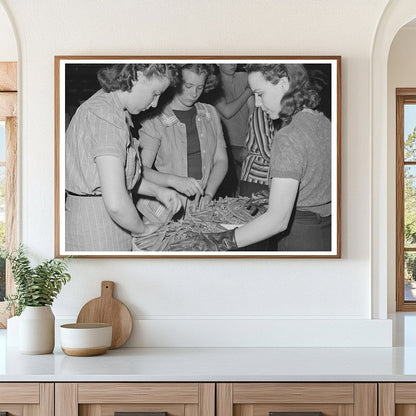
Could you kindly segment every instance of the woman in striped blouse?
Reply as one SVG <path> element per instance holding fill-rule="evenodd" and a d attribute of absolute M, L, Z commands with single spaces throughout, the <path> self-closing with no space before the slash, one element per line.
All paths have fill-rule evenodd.
<path fill-rule="evenodd" d="M 133 202 L 132 196 L 134 192 L 154 197 L 162 203 L 173 213 L 177 212 L 181 206 L 177 193 L 173 190 L 156 185 L 141 178 L 141 164 L 136 146 L 132 140 L 129 127 L 130 114 L 137 114 L 151 107 L 156 107 L 159 97 L 167 88 L 173 79 L 166 65 L 152 64 L 118 64 L 100 70 L 97 75 L 102 88 L 79 107 L 67 128 L 65 154 L 66 162 L 65 247 L 66 251 L 108 251 L 123 252 L 132 250 L 132 236 L 149 234 L 155 231 L 158 226 L 151 224 L 144 224 Z"/>
<path fill-rule="evenodd" d="M 246 141 L 246 146 L 247 154 L 243 162 L 239 195 L 251 197 L 253 193 L 264 190 L 268 191 L 268 180 L 270 161 L 270 157 L 272 140 L 275 128 L 273 122 L 267 114 L 263 111 L 261 107 L 257 107 L 251 115 L 249 119 L 247 136 Z"/>

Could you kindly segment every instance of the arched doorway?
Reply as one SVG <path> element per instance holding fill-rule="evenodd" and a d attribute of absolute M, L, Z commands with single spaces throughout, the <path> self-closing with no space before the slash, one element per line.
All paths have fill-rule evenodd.
<path fill-rule="evenodd" d="M 395 278 L 394 266 L 395 262 L 395 246 L 394 242 L 395 234 L 392 235 L 392 224 L 395 220 L 395 214 L 392 210 L 391 201 L 395 194 L 394 171 L 392 173 L 389 152 L 389 141 L 393 139 L 388 136 L 388 60 L 390 47 L 399 29 L 416 17 L 416 3 L 412 0 L 397 0 L 389 3 L 380 19 L 374 40 L 371 59 L 371 116 L 372 158 L 371 156 L 372 186 L 371 202 L 372 206 L 372 234 L 371 238 L 372 270 L 372 317 L 376 319 L 383 319 L 387 317 L 388 292 L 392 290 L 391 283 L 391 277 Z"/>

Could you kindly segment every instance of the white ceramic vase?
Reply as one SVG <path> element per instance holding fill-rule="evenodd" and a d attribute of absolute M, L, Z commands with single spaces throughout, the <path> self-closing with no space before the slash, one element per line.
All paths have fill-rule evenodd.
<path fill-rule="evenodd" d="M 21 315 L 19 321 L 19 352 L 26 354 L 48 354 L 53 352 L 55 339 L 55 318 L 50 306 L 26 306 Z"/>
<path fill-rule="evenodd" d="M 6 335 L 7 343 L 7 347 L 13 347 L 18 348 L 19 344 L 18 342 L 19 338 L 19 324 L 20 316 L 15 316 L 7 319 L 7 330 Z"/>

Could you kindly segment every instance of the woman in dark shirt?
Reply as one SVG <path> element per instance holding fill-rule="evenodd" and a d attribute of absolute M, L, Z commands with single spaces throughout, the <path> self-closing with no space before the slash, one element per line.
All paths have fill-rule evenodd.
<path fill-rule="evenodd" d="M 188 209 L 196 209 L 205 207 L 213 198 L 227 171 L 228 166 L 225 143 L 219 117 L 214 107 L 208 104 L 197 102 L 203 91 L 207 77 L 210 72 L 210 65 L 200 64 L 187 64 L 182 66 L 180 74 L 182 79 L 176 90 L 172 101 L 164 107 L 162 113 L 151 119 L 144 121 L 139 132 L 139 142 L 144 169 L 144 177 L 160 185 L 170 187 L 178 191 Z"/>

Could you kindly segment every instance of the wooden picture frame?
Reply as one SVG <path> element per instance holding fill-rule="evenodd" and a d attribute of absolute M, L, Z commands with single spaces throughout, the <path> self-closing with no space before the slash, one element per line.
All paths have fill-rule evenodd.
<path fill-rule="evenodd" d="M 71 255 L 78 257 L 102 257 L 171 258 L 341 258 L 341 57 L 336 56 L 183 56 L 55 56 L 55 257 L 61 257 Z M 72 238 L 74 228 L 80 228 L 82 233 L 83 228 L 77 224 L 68 220 L 74 212 L 65 208 L 69 196 L 85 203 L 87 196 L 92 202 L 92 196 L 103 199 L 98 188 L 97 194 L 91 195 L 78 190 L 74 191 L 69 190 L 71 179 L 66 178 L 67 165 L 72 164 L 71 151 L 65 150 L 68 145 L 67 128 L 73 120 L 74 115 L 81 104 L 101 88 L 96 76 L 97 70 L 114 64 L 126 65 L 133 64 L 156 64 L 178 70 L 183 74 L 182 68 L 187 65 L 207 65 L 213 69 L 214 74 L 207 75 L 213 80 L 223 79 L 219 69 L 226 65 L 233 65 L 247 84 L 247 76 L 244 72 L 247 64 L 276 65 L 287 68 L 303 68 L 302 71 L 306 71 L 312 89 L 320 95 L 320 103 L 311 110 L 314 114 L 319 113 L 329 121 L 330 125 L 327 130 L 330 143 L 327 147 L 330 158 L 322 158 L 327 174 L 322 174 L 325 185 L 315 184 L 316 189 L 326 189 L 326 196 L 329 191 L 329 201 L 325 202 L 325 214 L 320 215 L 317 208 L 300 207 L 302 216 L 305 212 L 317 218 L 318 223 L 329 218 L 330 235 L 329 242 L 325 249 L 311 247 L 285 251 L 278 249 L 274 241 L 259 245 L 250 245 L 244 249 L 233 249 L 229 251 L 218 251 L 202 249 L 198 251 L 183 249 L 175 251 L 168 248 L 176 245 L 170 245 L 173 237 L 167 242 L 167 229 L 172 226 L 184 229 L 185 223 L 170 222 L 161 226 L 158 242 L 156 236 L 149 244 L 141 239 L 133 241 L 131 250 L 107 249 L 96 248 L 95 243 L 78 248 L 71 248 L 69 241 L 75 241 L 74 247 L 78 247 L 76 238 Z M 257 193 L 241 202 L 242 198 L 238 198 L 236 194 L 238 188 L 233 189 L 231 193 L 222 195 L 218 189 L 214 198 L 214 206 L 221 204 L 215 200 L 218 196 L 227 198 L 224 203 L 226 208 L 235 203 L 238 210 L 243 209 L 244 218 L 237 224 L 234 217 L 231 224 L 217 221 L 224 221 L 229 217 L 223 217 L 219 220 L 212 221 L 212 212 L 209 213 L 211 219 L 198 221 L 203 227 L 193 230 L 198 234 L 206 231 L 218 231 L 218 223 L 221 231 L 242 225 L 248 220 L 246 216 L 249 205 L 254 202 L 254 211 L 260 211 L 254 214 L 254 218 L 267 210 L 267 191 L 263 194 Z M 215 111 L 218 116 L 210 115 L 206 117 L 217 118 L 221 121 L 221 125 L 226 133 L 225 117 L 219 116 L 218 111 L 222 114 L 217 100 L 221 100 L 227 104 L 234 98 L 226 98 L 224 85 L 219 96 L 212 98 L 202 95 L 198 100 L 206 105 L 210 104 L 210 111 Z M 269 148 L 278 130 L 287 126 L 279 125 L 279 120 L 283 117 L 268 116 L 268 110 L 262 105 L 264 120 L 270 127 L 267 138 Z M 165 111 L 165 105 L 169 106 L 168 95 L 169 90 L 172 95 L 179 93 L 173 87 L 169 87 L 163 94 L 154 113 L 145 112 L 146 117 L 151 120 Z M 130 144 L 136 146 L 136 140 L 140 139 L 145 121 L 139 118 L 139 122 L 129 120 L 131 134 Z M 256 205 L 262 195 L 266 202 L 262 209 L 257 209 L 261 204 Z M 232 146 L 243 149 L 241 153 L 247 156 L 246 145 L 243 141 L 241 146 Z M 200 137 L 200 145 L 198 150 L 201 154 L 205 151 Z M 231 177 L 230 168 L 224 178 L 223 183 Z M 301 109 L 295 110 L 300 112 L 309 111 L 306 104 Z M 81 153 L 86 155 L 95 162 L 95 156 L 89 155 L 87 151 Z M 231 140 L 226 137 L 227 147 L 231 149 Z M 137 149 L 142 149 L 141 141 L 137 141 Z M 202 136 L 197 126 L 196 137 Z M 229 166 L 234 163 L 229 153 Z M 214 224 L 214 230 L 210 229 L 211 221 Z M 298 188 L 297 200 L 301 199 Z M 258 101 L 261 94 L 256 94 Z M 250 130 L 248 123 L 246 132 Z M 246 163 L 242 156 L 242 164 Z M 298 179 L 299 184 L 304 179 Z M 290 228 L 292 223 L 292 218 L 289 223 Z M 317 195 L 312 191 L 310 195 Z M 316 177 L 315 173 L 309 176 Z M 76 224 L 71 227 L 67 224 Z M 238 98 L 237 91 L 234 96 Z M 321 163 L 314 162 L 317 166 Z M 95 197 L 94 202 L 99 202 Z M 241 208 L 242 203 L 246 208 Z M 239 127 L 244 123 L 238 123 Z M 289 127 L 290 122 L 286 121 Z"/>

